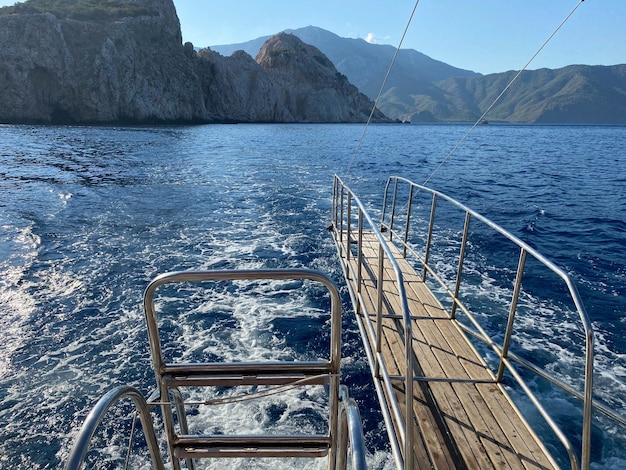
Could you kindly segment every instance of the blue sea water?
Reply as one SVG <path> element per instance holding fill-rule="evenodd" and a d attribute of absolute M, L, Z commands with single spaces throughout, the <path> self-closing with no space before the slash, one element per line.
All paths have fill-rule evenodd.
<path fill-rule="evenodd" d="M 148 394 L 154 387 L 141 302 L 148 281 L 161 272 L 188 269 L 280 267 L 310 267 L 327 272 L 341 284 L 343 280 L 329 233 L 333 173 L 338 173 L 369 203 L 379 205 L 387 176 L 395 173 L 419 183 L 427 179 L 468 129 L 462 125 L 371 125 L 356 156 L 355 147 L 364 129 L 358 125 L 210 125 L 191 127 L 56 127 L 0 126 L 0 468 L 59 468 L 87 412 L 99 397 L 116 384 L 130 383 Z M 597 397 L 622 413 L 626 400 L 626 127 L 597 126 L 535 126 L 481 125 L 432 177 L 427 185 L 450 195 L 489 218 L 539 250 L 574 278 L 597 333 Z M 186 341 L 194 349 L 199 344 L 215 357 L 265 356 L 272 347 L 298 355 L 316 346 L 300 329 L 318 323 L 314 314 L 305 316 L 283 336 L 265 334 L 285 324 L 275 317 L 261 318 L 240 338 L 244 318 L 219 331 L 220 343 L 209 347 L 191 330 Z M 390 464 L 356 329 L 349 316 L 344 321 L 343 381 L 357 398 L 365 419 L 372 466 L 382 468 Z M 623 430 L 600 431 L 596 439 L 593 468 L 610 469 L 626 466 L 626 446 Z M 264 415 L 281 413 L 274 405 Z"/>

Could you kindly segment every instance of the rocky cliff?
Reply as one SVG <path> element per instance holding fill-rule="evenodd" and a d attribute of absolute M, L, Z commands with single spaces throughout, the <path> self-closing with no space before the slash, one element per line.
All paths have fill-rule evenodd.
<path fill-rule="evenodd" d="M 270 39 L 256 60 L 241 51 L 226 58 L 207 49 L 196 53 L 190 43 L 183 45 L 179 21 L 172 0 L 122 0 L 112 1 L 82 0 L 70 3 L 57 0 L 30 0 L 24 3 L 0 9 L 0 122 L 75 123 L 223 122 L 364 122 L 373 104 L 342 76 L 322 53 L 293 36 L 283 34 Z M 375 118 L 384 119 L 378 112 Z"/>
<path fill-rule="evenodd" d="M 373 106 L 372 102 L 347 80 L 319 50 L 304 43 L 294 35 L 280 34 L 269 39 L 263 46 L 255 59 L 243 51 L 237 51 L 227 58 L 207 49 L 199 51 L 195 66 L 201 79 L 205 107 L 210 119 L 220 121 L 231 120 L 247 122 L 251 121 L 270 122 L 362 122 L 366 121 Z M 375 120 L 385 120 L 383 113 L 375 112 Z"/>

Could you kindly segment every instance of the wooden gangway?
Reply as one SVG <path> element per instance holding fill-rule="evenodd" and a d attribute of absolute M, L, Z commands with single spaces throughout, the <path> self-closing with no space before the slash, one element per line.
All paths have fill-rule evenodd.
<path fill-rule="evenodd" d="M 415 468 L 457 469 L 464 468 L 489 469 L 546 469 L 555 467 L 544 447 L 532 432 L 501 386 L 495 383 L 495 378 L 464 334 L 450 318 L 421 279 L 397 249 L 393 248 L 403 271 L 408 305 L 413 321 L 414 374 L 417 379 L 413 388 L 413 447 Z M 383 311 L 380 326 L 381 334 L 381 353 L 389 374 L 396 377 L 393 390 L 396 400 L 401 404 L 406 402 L 403 372 L 406 367 L 400 297 L 391 264 L 387 260 L 383 267 L 384 285 Z M 376 310 L 378 278 L 378 242 L 373 233 L 363 233 L 362 280 L 359 288 L 354 277 L 349 279 L 352 291 L 360 290 L 363 301 L 359 314 L 363 323 L 371 322 L 374 331 L 379 328 Z M 370 349 L 376 350 L 376 337 L 366 328 L 366 338 Z M 358 270 L 356 258 L 348 260 L 345 256 L 342 261 L 351 265 L 350 273 Z M 406 406 L 402 410 L 406 417 Z"/>
<path fill-rule="evenodd" d="M 518 282 L 503 345 L 486 338 L 485 342 L 499 354 L 500 368 L 494 372 L 486 363 L 455 314 L 455 307 L 464 308 L 455 292 L 452 311 L 446 310 L 424 281 L 427 268 L 418 275 L 415 263 L 408 260 L 406 237 L 394 235 L 401 243 L 392 243 L 393 223 L 383 223 L 374 225 L 357 196 L 337 177 L 335 181 L 332 230 L 347 283 L 385 421 L 395 459 L 399 468 L 470 469 L 542 469 L 560 467 L 528 424 L 502 385 L 503 369 L 507 369 L 519 381 L 564 446 L 572 468 L 587 468 L 585 441 L 588 422 L 583 422 L 583 449 L 575 450 L 513 368 L 508 357 L 508 339 L 513 325 Z M 585 413 L 590 414 L 591 400 L 582 394 Z M 526 252 L 524 247 L 520 264 L 522 272 Z M 466 215 L 465 243 L 470 218 Z M 407 205 L 410 214 L 412 191 Z M 584 324 L 586 314 L 582 311 L 581 316 Z M 591 386 L 590 377 L 586 386 Z"/>

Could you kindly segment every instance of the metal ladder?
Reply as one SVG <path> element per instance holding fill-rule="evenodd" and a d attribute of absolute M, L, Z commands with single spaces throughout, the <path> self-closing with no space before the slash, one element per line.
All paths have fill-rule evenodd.
<path fill-rule="evenodd" d="M 160 404 L 173 469 L 180 469 L 183 458 L 188 469 L 195 469 L 194 459 L 202 458 L 291 457 L 299 458 L 328 457 L 328 469 L 345 469 L 348 461 L 348 447 L 351 451 L 350 462 L 354 470 L 366 469 L 365 450 L 361 421 L 357 405 L 348 395 L 347 388 L 339 384 L 341 327 L 341 305 L 337 288 L 327 276 L 316 271 L 300 269 L 272 270 L 192 271 L 167 273 L 159 276 L 150 283 L 144 294 L 144 305 L 151 349 L 158 389 L 147 401 L 136 388 L 124 385 L 112 389 L 99 400 L 86 419 L 76 440 L 65 467 L 69 470 L 80 468 L 88 452 L 89 445 L 98 427 L 109 409 L 122 399 L 132 399 L 141 422 L 154 468 L 165 469 L 154 430 L 150 410 Z M 331 327 L 329 360 L 219 363 L 167 363 L 163 358 L 154 298 L 157 289 L 166 284 L 236 281 L 239 280 L 308 280 L 324 284 L 330 295 Z M 187 387 L 230 387 L 248 386 L 288 386 L 299 387 L 313 385 L 328 386 L 328 430 L 325 434 L 303 435 L 189 435 L 183 390 Z"/>
<path fill-rule="evenodd" d="M 193 459 L 204 458 L 272 458 L 293 457 L 299 458 L 328 457 L 329 469 L 345 465 L 345 449 L 338 451 L 338 443 L 340 408 L 348 405 L 347 394 L 344 390 L 342 401 L 340 388 L 341 302 L 337 289 L 332 281 L 322 273 L 301 269 L 283 270 L 251 270 L 195 271 L 166 273 L 154 279 L 148 286 L 144 295 L 144 305 L 154 368 L 165 429 L 173 467 L 179 470 L 181 459 L 186 459 L 188 467 L 193 467 Z M 330 319 L 331 325 L 330 352 L 328 360 L 308 361 L 233 362 L 229 363 L 166 363 L 163 357 L 154 300 L 155 291 L 164 284 L 236 281 L 249 281 L 270 280 L 308 280 L 323 283 L 330 295 Z M 278 435 L 274 434 L 250 435 L 193 435 L 188 433 L 184 403 L 180 403 L 182 390 L 189 387 L 285 386 L 300 387 L 312 385 L 328 385 L 328 432 L 323 434 L 303 435 Z"/>

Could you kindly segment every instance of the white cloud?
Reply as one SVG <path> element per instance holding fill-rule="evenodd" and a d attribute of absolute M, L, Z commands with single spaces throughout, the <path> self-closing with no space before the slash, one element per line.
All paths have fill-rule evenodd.
<path fill-rule="evenodd" d="M 378 41 L 374 33 L 368 33 L 365 39 L 365 41 L 371 44 L 377 43 Z"/>
<path fill-rule="evenodd" d="M 374 33 L 369 32 L 366 36 L 364 40 L 371 44 L 386 44 L 390 40 L 390 36 L 386 36 L 382 37 L 378 36 Z"/>

